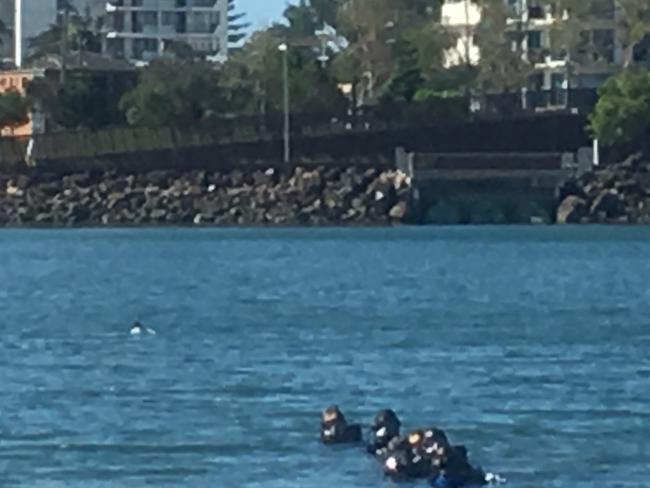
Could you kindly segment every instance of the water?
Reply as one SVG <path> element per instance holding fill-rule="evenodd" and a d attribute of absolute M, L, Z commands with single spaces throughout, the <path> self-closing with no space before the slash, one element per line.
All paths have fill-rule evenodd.
<path fill-rule="evenodd" d="M 0 356 L 0 487 L 254 487 L 311 488 L 388 486 L 374 461 L 356 450 L 324 448 L 317 443 L 319 410 L 335 401 L 352 417 L 367 423 L 378 408 L 393 406 L 409 426 L 437 424 L 447 429 L 453 441 L 466 443 L 474 461 L 509 478 L 511 487 L 636 487 L 647 484 L 650 435 L 650 230 L 625 228 L 511 228 L 352 230 L 161 230 L 5 231 L 0 234 L 0 298 L 2 305 Z M 127 329 L 137 317 L 158 331 L 155 337 L 131 337 Z"/>

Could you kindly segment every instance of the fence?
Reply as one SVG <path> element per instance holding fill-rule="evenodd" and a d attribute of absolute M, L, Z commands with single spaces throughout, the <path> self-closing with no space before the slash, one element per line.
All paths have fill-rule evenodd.
<path fill-rule="evenodd" d="M 184 131 L 167 128 L 150 129 L 138 128 L 127 128 L 88 132 L 53 133 L 33 137 L 31 149 L 31 157 L 27 157 L 28 140 L 0 139 L 0 168 L 4 171 L 13 171 L 26 160 L 41 170 L 59 173 L 90 170 L 147 171 L 153 169 L 181 169 L 185 168 L 218 169 L 245 164 L 281 165 L 282 139 L 274 135 L 232 134 L 228 136 L 207 130 Z M 364 164 L 385 164 L 393 159 L 395 148 L 401 146 L 410 151 L 445 153 L 516 152 L 575 152 L 579 147 L 592 145 L 585 131 L 586 120 L 579 115 L 565 114 L 548 115 L 506 120 L 485 120 L 478 122 L 439 123 L 434 126 L 398 129 L 376 129 L 358 128 L 338 133 L 316 134 L 294 134 L 291 147 L 295 163 L 323 161 L 330 165 L 352 160 Z"/>

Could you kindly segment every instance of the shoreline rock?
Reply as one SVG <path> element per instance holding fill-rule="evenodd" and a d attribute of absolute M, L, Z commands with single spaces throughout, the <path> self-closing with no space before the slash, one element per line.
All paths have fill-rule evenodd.
<path fill-rule="evenodd" d="M 223 173 L 199 171 L 153 171 L 142 175 L 109 173 L 99 175 L 82 173 L 59 177 L 42 174 L 0 176 L 0 227 L 81 227 L 186 226 L 386 226 L 410 222 L 411 215 L 409 179 L 399 171 L 357 167 L 329 168 L 321 166 L 311 169 L 300 167 L 285 171 L 272 168 L 243 170 L 237 169 Z"/>
<path fill-rule="evenodd" d="M 650 224 L 650 163 L 642 161 L 640 155 L 633 155 L 621 163 L 600 168 L 569 181 L 561 188 L 559 205 L 557 209 L 556 220 L 558 224 L 576 223 L 587 224 Z"/>

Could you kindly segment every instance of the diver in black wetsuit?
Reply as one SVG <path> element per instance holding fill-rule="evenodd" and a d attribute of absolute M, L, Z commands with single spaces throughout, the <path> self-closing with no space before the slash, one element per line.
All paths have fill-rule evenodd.
<path fill-rule="evenodd" d="M 389 477 L 396 480 L 430 478 L 434 472 L 433 469 L 433 452 L 428 454 L 427 449 L 434 445 L 437 450 L 437 444 L 431 442 L 435 433 L 440 432 L 444 435 L 439 429 L 414 430 L 407 436 L 391 442 L 388 449 L 384 463 L 384 474 Z"/>
<path fill-rule="evenodd" d="M 360 424 L 348 424 L 343 414 L 337 406 L 333 405 L 323 411 L 321 417 L 321 429 L 320 434 L 321 442 L 328 444 L 357 443 L 362 441 L 362 430 Z"/>
<path fill-rule="evenodd" d="M 434 472 L 430 482 L 431 486 L 438 488 L 452 488 L 475 487 L 482 486 L 487 484 L 486 475 L 482 469 L 473 467 L 469 462 L 466 448 L 463 446 L 453 446 L 453 447 L 441 449 L 433 460 L 434 468 Z"/>
<path fill-rule="evenodd" d="M 393 410 L 389 409 L 379 411 L 376 415 L 371 428 L 371 439 L 367 447 L 368 452 L 376 456 L 383 457 L 387 454 L 391 441 L 399 439 L 401 423 Z"/>

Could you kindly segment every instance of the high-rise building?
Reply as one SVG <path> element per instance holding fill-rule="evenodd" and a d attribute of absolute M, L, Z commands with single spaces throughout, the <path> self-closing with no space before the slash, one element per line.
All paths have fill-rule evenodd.
<path fill-rule="evenodd" d="M 29 40 L 48 29 L 50 25 L 56 22 L 58 0 L 1 0 L 0 5 L 0 21 L 2 25 L 2 32 L 0 36 L 2 55 L 3 59 L 11 59 L 19 68 L 22 64 L 29 45 Z"/>
<path fill-rule="evenodd" d="M 228 0 L 109 0 L 106 7 L 104 50 L 109 54 L 135 61 L 149 61 L 164 54 L 174 42 L 188 44 L 194 51 L 204 54 L 209 59 L 226 59 L 228 46 Z"/>
<path fill-rule="evenodd" d="M 569 87 L 579 89 L 592 89 L 598 87 L 607 78 L 621 69 L 624 63 L 620 13 L 614 0 L 593 1 L 590 13 L 582 21 L 580 41 L 571 60 L 566 49 L 558 49 L 554 38 L 557 34 L 557 26 L 572 14 L 567 11 L 560 11 L 549 4 L 544 4 L 536 0 L 504 0 L 510 9 L 510 17 L 507 22 L 508 28 L 522 33 L 520 49 L 525 60 L 530 64 L 532 71 L 528 84 L 529 90 L 541 90 L 562 91 Z M 456 35 L 457 44 L 446 52 L 445 63 L 448 67 L 463 64 L 477 64 L 482 56 L 475 40 L 476 29 L 482 17 L 481 8 L 471 0 L 446 0 L 442 8 L 442 25 Z"/>

